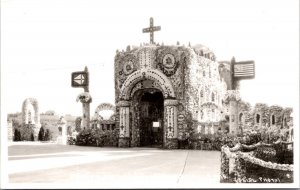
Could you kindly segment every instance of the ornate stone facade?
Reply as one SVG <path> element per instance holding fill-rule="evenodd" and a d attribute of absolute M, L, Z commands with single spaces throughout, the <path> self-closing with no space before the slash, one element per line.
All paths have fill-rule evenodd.
<path fill-rule="evenodd" d="M 198 125 L 199 133 L 209 127 L 211 133 L 214 133 L 216 127 L 221 127 L 220 122 L 224 120 L 226 112 L 226 106 L 225 97 L 227 90 L 227 85 L 224 79 L 224 73 L 227 68 L 222 68 L 223 75 L 220 74 L 220 63 L 216 62 L 216 58 L 213 52 L 206 47 L 201 45 L 191 47 L 187 47 L 178 45 L 170 46 L 162 46 L 154 44 L 147 44 L 139 47 L 127 48 L 126 52 L 121 52 L 117 51 L 115 58 L 115 102 L 117 106 L 116 111 L 116 127 L 120 129 L 120 144 L 127 146 L 140 146 L 142 130 L 141 126 L 147 121 L 153 122 L 153 126 L 158 122 L 162 132 L 163 140 L 163 147 L 168 148 L 178 148 L 178 140 L 183 140 L 188 132 L 187 129 L 193 125 Z M 157 120 L 153 119 L 153 114 L 151 110 L 151 102 L 145 102 L 146 97 L 153 97 L 156 93 L 161 93 L 163 98 L 163 105 L 155 104 L 156 108 L 163 107 L 163 111 L 158 111 L 161 115 L 157 115 Z M 144 116 L 149 110 L 149 115 Z M 125 143 L 126 139 L 131 143 Z M 226 75 L 227 79 L 231 77 Z"/>
<path fill-rule="evenodd" d="M 243 126 L 243 130 L 254 130 L 264 128 L 267 130 L 273 130 L 286 129 L 286 131 L 289 135 L 291 139 L 291 137 L 293 133 L 293 124 L 292 109 L 290 108 L 284 108 L 277 105 L 268 106 L 267 104 L 257 103 L 252 109 L 248 103 L 245 107 L 245 103 L 243 102 L 238 105 L 240 111 L 239 114 L 239 126 Z"/>

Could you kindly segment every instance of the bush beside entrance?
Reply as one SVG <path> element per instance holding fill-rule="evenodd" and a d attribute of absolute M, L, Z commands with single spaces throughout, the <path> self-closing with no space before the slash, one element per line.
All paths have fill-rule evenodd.
<path fill-rule="evenodd" d="M 97 128 L 95 129 L 85 129 L 80 132 L 79 133 L 76 138 L 75 144 L 77 145 L 86 146 L 118 146 L 118 141 L 119 133 L 118 129 L 103 131 Z"/>

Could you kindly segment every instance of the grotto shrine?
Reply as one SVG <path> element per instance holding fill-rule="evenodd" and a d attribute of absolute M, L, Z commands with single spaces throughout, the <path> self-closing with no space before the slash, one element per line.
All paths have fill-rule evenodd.
<path fill-rule="evenodd" d="M 150 43 L 145 43 L 139 46 L 128 46 L 126 50 L 116 52 L 114 65 L 116 118 L 116 128 L 120 129 L 119 144 L 120 147 L 128 147 L 145 146 L 171 148 L 178 148 L 178 140 L 184 140 L 188 134 L 188 129 L 196 126 L 198 132 L 209 133 L 213 133 L 218 130 L 223 130 L 226 126 L 226 117 L 234 110 L 230 110 L 230 98 L 238 98 L 238 91 L 232 86 L 231 62 L 217 62 L 215 54 L 208 48 L 202 45 L 187 46 L 183 45 L 160 45 L 154 42 L 153 37 L 153 31 L 161 29 L 153 26 L 150 19 L 151 27 L 143 30 L 145 32 L 150 31 Z M 234 132 L 237 130 L 233 128 L 229 132 Z"/>

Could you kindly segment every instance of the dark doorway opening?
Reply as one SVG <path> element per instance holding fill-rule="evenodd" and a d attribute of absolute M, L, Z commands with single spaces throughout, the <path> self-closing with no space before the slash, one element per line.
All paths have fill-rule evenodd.
<path fill-rule="evenodd" d="M 163 113 L 164 115 L 163 97 L 162 93 L 159 91 L 145 91 L 141 96 L 139 107 L 140 115 L 139 121 L 140 127 L 140 146 L 149 147 L 162 147 L 163 143 Z"/>

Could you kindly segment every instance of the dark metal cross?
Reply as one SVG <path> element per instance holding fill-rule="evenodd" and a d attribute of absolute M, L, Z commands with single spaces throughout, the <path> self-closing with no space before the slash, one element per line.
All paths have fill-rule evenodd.
<path fill-rule="evenodd" d="M 151 16 L 150 21 L 150 26 L 149 28 L 145 28 L 143 29 L 143 33 L 150 33 L 150 44 L 154 44 L 154 32 L 156 31 L 160 31 L 161 29 L 161 27 L 159 26 L 153 26 L 153 19 Z"/>

